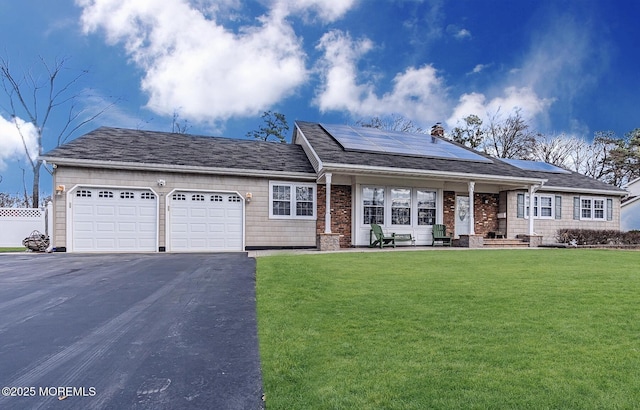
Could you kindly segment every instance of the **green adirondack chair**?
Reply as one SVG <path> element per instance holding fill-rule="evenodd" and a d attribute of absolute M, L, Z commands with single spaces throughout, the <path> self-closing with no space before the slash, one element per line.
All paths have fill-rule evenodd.
<path fill-rule="evenodd" d="M 446 233 L 446 226 L 442 224 L 434 224 L 432 231 L 433 239 L 432 246 L 435 246 L 438 241 L 442 246 L 451 246 L 452 237 Z"/>
<path fill-rule="evenodd" d="M 378 247 L 383 248 L 386 244 L 386 246 L 390 245 L 395 248 L 396 247 L 395 240 L 395 232 L 390 235 L 385 235 L 381 227 L 377 224 L 371 224 L 371 230 L 376 240 L 372 242 L 370 239 L 370 247 Z"/>

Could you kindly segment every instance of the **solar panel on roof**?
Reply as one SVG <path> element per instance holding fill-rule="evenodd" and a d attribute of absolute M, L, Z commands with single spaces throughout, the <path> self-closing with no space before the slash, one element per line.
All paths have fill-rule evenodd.
<path fill-rule="evenodd" d="M 555 173 L 569 173 L 571 172 L 548 163 L 539 161 L 534 161 L 514 159 L 501 159 L 502 161 L 507 163 L 520 169 L 528 171 L 548 172 Z"/>
<path fill-rule="evenodd" d="M 346 125 L 336 125 L 320 124 L 345 150 L 407 155 L 479 162 L 490 162 L 492 161 L 474 152 L 439 138 L 424 134 L 416 134 L 362 127 L 353 127 Z"/>

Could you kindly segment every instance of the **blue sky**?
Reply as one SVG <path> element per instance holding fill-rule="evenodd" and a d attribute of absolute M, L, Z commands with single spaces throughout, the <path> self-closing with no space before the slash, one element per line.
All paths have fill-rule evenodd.
<path fill-rule="evenodd" d="M 83 132 L 103 125 L 170 132 L 173 112 L 189 122 L 189 133 L 243 138 L 261 125 L 260 115 L 267 109 L 285 114 L 291 125 L 295 119 L 342 124 L 389 114 L 401 115 L 426 129 L 440 121 L 450 130 L 463 117 L 473 113 L 485 119 L 498 112 L 507 115 L 517 106 L 535 129 L 546 134 L 564 134 L 591 139 L 595 131 L 611 130 L 620 136 L 640 126 L 637 122 L 640 56 L 640 2 L 629 0 L 464 0 L 450 1 L 368 0 L 273 0 L 253 1 L 231 0 L 55 0 L 0 0 L 0 53 L 16 69 L 32 67 L 40 54 L 46 61 L 69 56 L 67 67 L 90 70 L 77 86 L 83 92 L 82 108 L 103 107 L 115 98 L 119 102 Z M 7 99 L 0 94 L 0 192 L 19 192 L 25 160 L 6 112 Z M 43 175 L 43 190 L 50 190 L 50 177 Z"/>

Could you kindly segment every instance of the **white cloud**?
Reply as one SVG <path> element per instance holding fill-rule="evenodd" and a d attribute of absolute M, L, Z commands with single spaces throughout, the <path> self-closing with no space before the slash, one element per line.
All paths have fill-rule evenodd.
<path fill-rule="evenodd" d="M 460 98 L 458 104 L 453 110 L 453 112 L 446 122 L 449 128 L 455 127 L 461 120 L 469 115 L 474 114 L 481 118 L 486 123 L 491 118 L 496 115 L 503 118 L 511 114 L 517 109 L 521 110 L 523 118 L 528 121 L 533 121 L 536 117 L 545 113 L 553 102 L 552 99 L 543 98 L 538 95 L 530 88 L 525 87 L 519 88 L 511 86 L 504 89 L 501 94 L 489 100 L 483 93 L 475 93 L 463 94 Z"/>
<path fill-rule="evenodd" d="M 477 64 L 471 72 L 467 74 L 476 74 L 481 72 L 491 66 L 493 64 Z"/>
<path fill-rule="evenodd" d="M 300 43 L 289 23 L 285 20 L 287 11 L 277 5 L 266 15 L 260 16 L 254 25 L 241 27 L 234 33 L 215 21 L 217 9 L 211 6 L 204 14 L 184 0 L 166 0 L 161 2 L 150 0 L 76 0 L 83 8 L 82 21 L 85 32 L 90 33 L 103 30 L 109 43 L 124 45 L 129 57 L 145 72 L 140 88 L 149 95 L 148 108 L 162 115 L 171 115 L 178 107 L 183 118 L 200 122 L 215 122 L 233 117 L 254 115 L 291 94 L 307 79 L 305 56 Z M 331 8 L 318 1 L 307 2 L 328 14 Z"/>
<path fill-rule="evenodd" d="M 358 75 L 357 61 L 365 54 L 372 49 L 373 45 L 368 39 L 354 40 L 347 34 L 339 31 L 333 31 L 324 35 L 316 47 L 325 53 L 319 65 L 319 69 L 323 84 L 318 88 L 315 103 L 321 111 L 342 110 L 349 112 L 353 116 L 378 116 L 396 113 L 422 124 L 438 121 L 446 110 L 446 90 L 434 67 L 430 65 L 425 65 L 419 68 L 411 67 L 393 77 L 391 90 L 380 96 L 376 93 L 376 88 L 372 81 L 361 80 Z"/>
<path fill-rule="evenodd" d="M 27 158 L 21 135 L 16 126 L 17 123 L 25 140 L 29 152 L 32 159 L 36 158 L 38 154 L 37 135 L 36 129 L 31 123 L 27 123 L 19 118 L 15 118 L 16 124 L 12 120 L 8 120 L 0 115 L 0 170 L 6 169 L 7 165 L 6 161 L 15 160 L 21 160 Z"/>
<path fill-rule="evenodd" d="M 454 36 L 457 39 L 462 39 L 471 38 L 471 33 L 469 30 L 465 29 L 461 29 L 457 31 Z"/>
<path fill-rule="evenodd" d="M 449 24 L 446 28 L 446 32 L 453 37 L 458 40 L 470 39 L 472 36 L 471 32 L 467 29 L 461 27 L 455 24 Z"/>
<path fill-rule="evenodd" d="M 531 47 L 524 57 L 518 70 L 514 71 L 514 80 L 522 85 L 531 87 L 543 95 L 571 98 L 594 81 L 608 63 L 609 57 L 606 45 L 601 40 L 594 38 L 591 33 L 590 23 L 577 22 L 573 16 L 556 16 L 548 18 L 548 24 L 540 27 L 539 32 L 532 36 Z"/>
<path fill-rule="evenodd" d="M 481 93 L 471 93 L 462 95 L 447 122 L 448 126 L 453 126 L 464 117 L 474 113 L 486 121 L 487 114 L 495 114 L 498 108 L 503 116 L 507 116 L 516 108 L 520 108 L 524 117 L 537 129 L 542 128 L 547 125 L 550 109 L 553 103 L 560 100 L 569 103 L 580 92 L 594 82 L 607 64 L 608 54 L 603 44 L 592 37 L 588 24 L 578 24 L 571 16 L 549 16 L 548 23 L 543 26 L 532 36 L 530 49 L 525 52 L 523 58 L 512 68 L 508 70 L 509 75 L 501 82 Z M 472 73 L 482 71 L 486 66 L 477 64 Z M 571 113 L 567 112 L 566 117 L 569 122 Z M 561 112 L 560 106 L 555 113 Z"/>
<path fill-rule="evenodd" d="M 298 0 L 294 1 L 286 0 L 277 0 L 275 8 L 281 7 L 288 10 L 292 13 L 308 14 L 309 11 L 314 11 L 324 22 L 331 22 L 340 18 L 349 10 L 354 6 L 357 0 Z"/>

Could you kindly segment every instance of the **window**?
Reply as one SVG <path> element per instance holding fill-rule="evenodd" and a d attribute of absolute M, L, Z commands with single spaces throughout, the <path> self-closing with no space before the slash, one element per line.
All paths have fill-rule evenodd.
<path fill-rule="evenodd" d="M 272 194 L 272 216 L 290 216 L 291 212 L 291 187 L 282 185 L 274 185 L 271 190 Z"/>
<path fill-rule="evenodd" d="M 313 196 L 314 187 L 303 186 L 296 186 L 296 216 L 313 216 L 313 203 L 314 205 Z"/>
<path fill-rule="evenodd" d="M 374 186 L 363 186 L 361 207 L 363 215 L 362 222 L 364 226 L 372 224 L 412 227 L 419 226 L 431 226 L 436 223 L 437 213 L 437 192 L 433 190 L 414 188 L 409 188 Z"/>
<path fill-rule="evenodd" d="M 80 190 L 76 192 L 76 197 L 90 197 L 92 196 L 92 192 L 88 190 Z"/>
<path fill-rule="evenodd" d="M 411 225 L 411 190 L 409 189 L 394 188 L 390 190 L 391 194 L 391 221 L 392 225 Z"/>
<path fill-rule="evenodd" d="M 186 195 L 184 194 L 179 194 L 177 193 L 172 195 L 172 199 L 175 201 L 185 201 L 186 199 Z"/>
<path fill-rule="evenodd" d="M 223 200 L 223 199 L 222 195 L 212 195 L 211 197 L 211 201 L 216 202 L 222 202 Z"/>
<path fill-rule="evenodd" d="M 418 221 L 418 225 L 434 225 L 436 218 L 436 192 L 431 191 L 427 191 L 417 190 L 417 203 Z"/>
<path fill-rule="evenodd" d="M 113 198 L 114 196 L 113 192 L 109 191 L 99 191 L 98 196 L 100 198 Z"/>
<path fill-rule="evenodd" d="M 228 199 L 229 202 L 233 202 L 237 203 L 238 202 L 242 202 L 242 198 L 240 196 L 236 195 L 230 195 Z"/>
<path fill-rule="evenodd" d="M 153 193 L 149 192 L 144 192 L 142 193 L 141 194 L 141 199 L 146 200 L 153 200 L 155 199 L 155 195 Z"/>
<path fill-rule="evenodd" d="M 363 190 L 363 224 L 368 225 L 373 223 L 376 224 L 384 224 L 384 187 L 364 187 Z"/>
<path fill-rule="evenodd" d="M 129 191 L 124 191 L 120 193 L 120 198 L 123 199 L 134 199 L 135 197 L 134 193 Z"/>
<path fill-rule="evenodd" d="M 205 196 L 201 194 L 193 194 L 191 198 L 192 201 L 203 201 L 205 200 Z"/>
<path fill-rule="evenodd" d="M 554 200 L 558 200 L 554 196 L 548 195 L 535 195 L 533 203 L 533 214 L 534 218 L 539 219 L 552 219 L 555 217 L 554 212 L 555 208 L 554 204 Z M 525 195 L 524 197 L 526 209 L 524 215 L 518 217 L 524 217 L 528 218 L 530 214 L 530 200 L 529 195 Z"/>
<path fill-rule="evenodd" d="M 605 205 L 605 199 L 601 198 L 590 198 L 580 197 L 579 202 L 580 206 L 579 210 L 580 220 L 605 220 L 607 213 L 607 209 Z"/>
<path fill-rule="evenodd" d="M 270 218 L 290 218 L 311 219 L 315 218 L 316 208 L 316 192 L 314 184 L 270 182 Z M 242 200 L 239 196 L 237 200 Z"/>
<path fill-rule="evenodd" d="M 552 218 L 553 214 L 553 198 L 550 196 L 540 196 L 535 198 L 537 201 L 536 205 L 539 212 L 536 214 L 543 218 Z"/>

